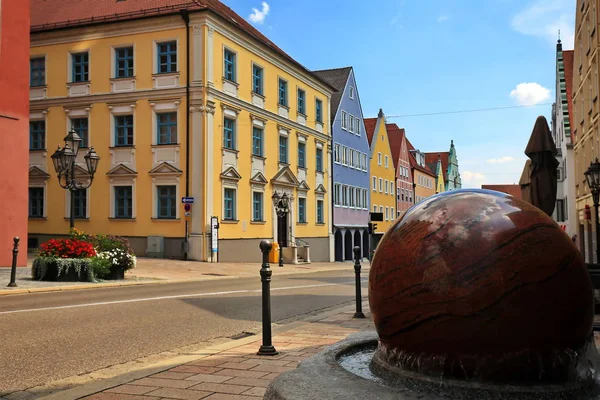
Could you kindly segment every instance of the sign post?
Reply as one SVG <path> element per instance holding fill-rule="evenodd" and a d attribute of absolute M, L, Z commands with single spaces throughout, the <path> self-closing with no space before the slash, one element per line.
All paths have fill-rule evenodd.
<path fill-rule="evenodd" d="M 212 215 L 211 220 L 211 262 L 218 262 L 218 232 L 219 226 L 218 217 Z"/>

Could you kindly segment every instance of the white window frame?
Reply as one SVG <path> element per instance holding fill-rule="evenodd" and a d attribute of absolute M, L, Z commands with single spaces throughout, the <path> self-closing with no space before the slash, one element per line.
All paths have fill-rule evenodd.
<path fill-rule="evenodd" d="M 354 99 L 355 95 L 354 97 L 354 87 L 350 86 L 349 87 L 349 97 L 350 99 Z"/>
<path fill-rule="evenodd" d="M 350 148 L 349 149 L 349 159 L 348 166 L 351 168 L 355 168 L 354 161 L 355 157 L 355 150 Z"/>
<path fill-rule="evenodd" d="M 377 205 L 373 205 L 373 209 L 374 211 L 372 212 L 377 212 L 378 210 L 378 209 Z"/>
<path fill-rule="evenodd" d="M 341 206 L 341 184 L 337 183 L 335 183 L 334 186 L 334 206 L 338 207 Z"/>
<path fill-rule="evenodd" d="M 386 170 L 389 166 L 389 157 L 387 155 L 384 157 L 385 165 Z"/>
<path fill-rule="evenodd" d="M 91 54 L 91 48 L 84 48 L 86 49 L 67 51 L 67 79 L 68 77 L 67 84 L 82 84 L 91 82 L 92 65 Z M 81 82 L 73 82 L 73 55 L 82 53 L 88 53 L 88 80 Z M 46 86 L 48 83 L 48 66 L 49 65 L 45 64 L 46 68 L 45 74 L 46 76 Z"/>
<path fill-rule="evenodd" d="M 349 200 L 349 195 L 348 186 L 346 185 L 342 185 L 342 207 L 347 208 L 348 208 Z"/>
<path fill-rule="evenodd" d="M 27 204 L 28 209 L 27 210 L 27 214 L 29 219 L 38 220 L 47 218 L 48 212 L 47 214 L 48 200 L 48 187 L 46 179 L 41 179 L 37 178 L 29 181 L 28 189 L 31 188 L 43 188 L 43 210 L 42 217 L 29 217 L 29 197 Z M 89 214 L 89 207 L 88 209 L 88 216 Z"/>
<path fill-rule="evenodd" d="M 110 118 L 109 124 L 110 128 L 110 147 L 116 147 L 115 136 L 115 116 L 124 116 L 131 115 L 133 119 L 133 146 L 124 146 L 124 148 L 131 148 L 136 146 L 137 138 L 137 125 L 136 120 L 135 105 L 127 105 L 123 106 L 109 106 Z M 89 130 L 90 121 L 88 121 L 88 128 Z"/>
<path fill-rule="evenodd" d="M 350 133 L 354 133 L 355 130 L 354 125 L 354 120 L 355 120 L 353 115 L 349 114 L 349 131 Z"/>
<path fill-rule="evenodd" d="M 385 221 L 388 221 L 389 219 L 389 208 L 387 205 L 385 208 Z"/>
<path fill-rule="evenodd" d="M 340 144 L 338 144 L 336 143 L 334 147 L 334 163 L 339 164 L 341 164 L 341 160 L 340 149 L 341 148 Z"/>
<path fill-rule="evenodd" d="M 382 164 L 382 156 L 381 152 L 378 152 L 378 165 L 381 166 Z"/>
<path fill-rule="evenodd" d="M 168 73 L 162 73 L 167 75 L 170 74 L 179 74 L 181 70 L 181 66 L 180 62 L 181 56 L 180 40 L 176 37 L 172 37 L 168 38 L 162 38 L 158 40 L 153 41 L 153 75 L 159 74 L 158 67 L 158 44 L 174 41 L 176 42 L 176 50 L 177 54 L 176 59 L 176 71 Z M 134 68 L 135 68 L 136 63 L 134 57 Z M 134 56 L 135 58 L 135 48 L 134 50 Z M 234 51 L 228 48 L 231 51 L 235 53 Z"/>
<path fill-rule="evenodd" d="M 377 178 L 378 177 L 374 176 L 372 178 L 372 190 L 376 192 L 377 190 Z"/>
<path fill-rule="evenodd" d="M 178 176 L 158 176 L 152 178 L 152 218 L 160 221 L 179 220 L 180 218 L 180 211 L 181 207 L 178 205 L 176 205 L 176 214 L 175 219 L 158 219 L 158 199 L 157 186 L 176 186 L 176 193 L 175 197 L 176 203 L 181 196 L 180 179 Z M 237 201 L 237 194 L 236 196 L 236 203 Z"/>
<path fill-rule="evenodd" d="M 135 220 L 137 215 L 136 213 L 137 209 L 136 204 L 136 178 L 130 177 L 116 178 L 118 177 L 112 177 L 110 181 L 110 206 L 110 218 L 120 221 L 120 218 L 116 218 L 115 201 L 115 187 L 122 186 L 132 186 L 132 215 L 130 219 L 122 219 L 125 220 Z"/>
<path fill-rule="evenodd" d="M 379 178 L 379 192 L 382 193 L 383 191 L 383 179 L 381 178 Z"/>
<path fill-rule="evenodd" d="M 236 181 L 223 180 L 221 187 L 221 220 L 227 223 L 236 223 L 239 219 L 239 210 L 238 206 L 239 198 L 239 191 L 238 186 Z M 224 191 L 226 189 L 231 189 L 235 190 L 233 210 L 234 211 L 233 220 L 225 219 L 224 217 L 225 213 L 225 209 L 224 200 L 225 200 Z"/>
<path fill-rule="evenodd" d="M 347 115 L 346 111 L 343 111 L 342 109 L 341 116 L 341 127 L 343 130 L 347 130 L 348 128 Z"/>
<path fill-rule="evenodd" d="M 65 203 L 65 218 L 70 218 L 71 206 L 70 208 L 71 198 L 72 193 L 69 189 L 67 192 L 66 190 Z M 83 189 L 86 191 L 86 214 L 84 218 L 84 219 L 88 220 L 90 217 L 90 190 L 89 186 L 87 189 Z M 40 187 L 38 186 L 31 186 L 31 185 L 28 187 Z M 44 202 L 46 202 L 46 200 L 44 197 Z M 76 220 L 82 218 L 75 218 Z"/>
<path fill-rule="evenodd" d="M 114 79 L 124 79 L 124 80 L 128 79 L 135 80 L 136 74 L 137 65 L 136 58 L 136 47 L 135 43 L 124 43 L 117 45 L 111 46 L 111 78 Z M 133 76 L 121 78 L 117 78 L 116 73 L 117 75 L 116 56 L 116 49 L 126 48 L 127 47 L 133 47 Z M 157 49 L 156 51 L 156 58 L 157 56 Z"/>
<path fill-rule="evenodd" d="M 348 158 L 347 160 L 348 153 L 348 149 L 346 146 L 342 146 L 342 165 L 347 166 L 348 164 Z"/>
<path fill-rule="evenodd" d="M 393 221 L 395 218 L 395 211 L 394 207 L 391 207 L 390 210 L 390 216 L 391 218 L 389 219 Z"/>
<path fill-rule="evenodd" d="M 151 138 L 153 146 L 158 145 L 158 141 L 157 122 L 158 119 L 157 114 L 165 113 L 169 113 L 173 112 L 176 113 L 177 127 L 177 143 L 171 144 L 172 145 L 180 145 L 182 137 L 181 136 L 182 132 L 181 131 L 182 124 L 180 122 L 180 114 L 179 109 L 180 101 L 172 101 L 170 102 L 150 103 L 152 110 L 152 138 Z M 227 118 L 234 119 L 236 120 L 236 124 L 234 137 L 237 141 L 237 114 L 235 118 L 230 118 L 230 116 L 226 115 Z M 134 139 L 135 137 L 135 122 L 134 124 Z M 235 146 L 238 143 L 234 143 Z"/>
<path fill-rule="evenodd" d="M 388 191 L 389 183 L 387 179 L 385 179 L 384 184 L 384 193 L 387 194 L 388 194 Z"/>
<path fill-rule="evenodd" d="M 355 132 L 357 136 L 361 136 L 361 119 L 357 118 L 355 120 L 356 125 Z"/>

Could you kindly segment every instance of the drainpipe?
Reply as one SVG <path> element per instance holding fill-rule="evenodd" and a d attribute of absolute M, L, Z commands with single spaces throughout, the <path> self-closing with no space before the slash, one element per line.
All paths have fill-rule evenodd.
<path fill-rule="evenodd" d="M 185 196 L 189 197 L 190 153 L 190 78 L 190 21 L 188 9 L 184 9 L 180 11 L 182 19 L 184 20 L 186 27 L 186 104 L 185 108 L 186 120 L 186 147 L 185 168 L 186 172 L 185 177 Z M 188 240 L 189 230 L 188 221 L 186 216 L 185 225 L 184 252 L 184 260 L 188 259 L 189 244 Z"/>

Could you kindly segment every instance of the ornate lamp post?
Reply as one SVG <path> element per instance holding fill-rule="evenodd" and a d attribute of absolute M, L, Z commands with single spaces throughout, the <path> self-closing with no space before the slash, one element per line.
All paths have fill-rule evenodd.
<path fill-rule="evenodd" d="M 53 162 L 54 168 L 57 174 L 59 184 L 62 188 L 70 191 L 70 228 L 74 228 L 74 191 L 82 189 L 86 189 L 91 186 L 100 158 L 92 146 L 84 158 L 89 176 L 89 182 L 86 184 L 75 180 L 75 168 L 77 155 L 82 141 L 81 137 L 72 129 L 64 139 L 65 145 L 63 149 L 59 146 L 51 157 Z"/>
<path fill-rule="evenodd" d="M 286 216 L 289 211 L 289 198 L 286 192 L 281 196 L 275 191 L 272 197 L 272 200 L 275 207 L 278 218 L 282 218 Z M 278 233 L 279 257 L 279 267 L 283 267 L 282 247 L 281 236 L 282 236 L 278 226 Z"/>
<path fill-rule="evenodd" d="M 595 219 L 596 241 L 596 247 L 597 263 L 600 263 L 600 224 L 598 218 L 598 213 L 600 193 L 600 162 L 597 157 L 596 160 L 590 164 L 590 166 L 586 172 L 584 173 L 588 187 L 589 187 L 592 193 L 593 200 L 595 211 Z"/>

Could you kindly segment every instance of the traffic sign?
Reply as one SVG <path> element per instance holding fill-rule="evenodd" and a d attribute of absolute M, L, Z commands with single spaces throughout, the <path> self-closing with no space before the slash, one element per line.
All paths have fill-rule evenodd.
<path fill-rule="evenodd" d="M 182 197 L 182 203 L 187 204 L 193 204 L 194 202 L 194 197 Z"/>
<path fill-rule="evenodd" d="M 185 205 L 184 203 L 184 209 L 187 213 L 188 212 L 191 210 L 191 204 L 186 203 Z"/>

